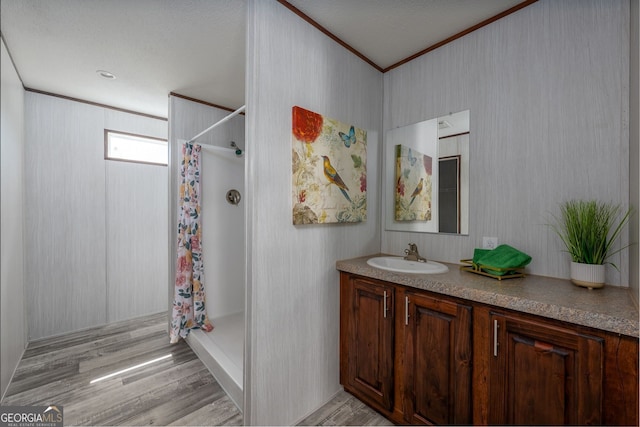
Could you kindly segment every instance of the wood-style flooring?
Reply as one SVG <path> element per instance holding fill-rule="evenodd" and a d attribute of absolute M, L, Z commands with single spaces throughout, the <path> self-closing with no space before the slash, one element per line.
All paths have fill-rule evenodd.
<path fill-rule="evenodd" d="M 171 345 L 167 333 L 167 313 L 155 315 L 34 342 L 29 344 L 6 393 L 1 405 L 62 405 L 65 425 L 243 425 L 242 415 L 208 371 L 184 341 Z M 91 380 L 167 355 L 172 357 L 92 384 Z"/>
<path fill-rule="evenodd" d="M 299 423 L 299 425 L 310 426 L 391 426 L 394 424 L 381 415 L 347 392 L 341 391 L 329 402 Z"/>
<path fill-rule="evenodd" d="M 242 414 L 202 363 L 184 341 L 171 345 L 167 333 L 167 313 L 161 313 L 133 320 L 113 324 L 30 343 L 27 348 L 6 393 L 0 405 L 37 406 L 59 405 L 63 407 L 64 425 L 149 425 L 164 426 L 173 425 L 186 426 L 243 425 Z M 389 421 L 346 392 L 340 392 L 328 403 L 304 420 L 300 425 L 392 425 Z M 162 360 L 92 383 L 95 379 L 165 356 Z"/>

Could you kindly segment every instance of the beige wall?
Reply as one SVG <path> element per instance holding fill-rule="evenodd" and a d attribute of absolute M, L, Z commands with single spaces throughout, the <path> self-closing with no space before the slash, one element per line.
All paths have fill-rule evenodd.
<path fill-rule="evenodd" d="M 0 94 L 1 101 L 0 112 L 0 161 L 1 183 L 0 204 L 1 212 L 0 289 L 0 399 L 4 394 L 27 343 L 26 311 L 24 297 L 24 251 L 23 236 L 24 224 L 23 220 L 24 210 L 24 89 L 12 62 L 3 40 L 0 44 L 1 83 Z"/>
<path fill-rule="evenodd" d="M 339 275 L 335 268 L 336 260 L 377 252 L 380 244 L 379 183 L 380 128 L 382 116 L 382 75 L 275 1 L 250 0 L 248 4 L 247 95 L 246 199 L 247 221 L 247 298 L 249 335 L 246 347 L 245 384 L 245 421 L 252 424 L 269 425 L 290 425 L 321 405 L 339 390 L 338 374 L 339 320 Z M 296 105 L 367 130 L 367 190 L 368 217 L 366 223 L 299 226 L 292 226 L 291 159 L 291 108 Z"/>
<path fill-rule="evenodd" d="M 639 297 L 640 265 L 640 226 L 639 222 L 640 210 L 640 110 L 639 102 L 640 98 L 640 67 L 639 63 L 640 53 L 640 0 L 630 0 L 631 7 L 630 22 L 631 26 L 630 67 L 629 89 L 630 93 L 630 117 L 629 121 L 630 133 L 630 204 L 636 211 L 631 221 L 630 234 L 630 241 L 634 243 L 630 249 L 630 286 L 637 306 Z"/>
<path fill-rule="evenodd" d="M 25 252 L 28 256 L 29 267 L 25 269 L 30 340 L 41 338 L 166 310 L 167 301 L 165 297 L 167 247 L 165 234 L 167 219 L 165 207 L 167 203 L 167 168 L 136 164 L 116 165 L 104 160 L 104 128 L 108 129 L 163 138 L 167 137 L 167 122 L 52 96 L 27 92 L 25 103 L 25 156 L 28 168 L 25 178 Z M 129 178 L 138 188 L 128 188 L 124 182 Z M 149 233 L 145 227 L 156 229 L 158 233 Z M 148 208 L 158 213 L 149 216 Z M 139 188 L 145 182 L 152 187 Z"/>
<path fill-rule="evenodd" d="M 629 202 L 629 87 L 629 0 L 541 0 L 511 15 L 385 74 L 385 109 L 384 128 L 388 129 L 462 110 L 470 109 L 470 211 L 469 236 L 460 236 L 383 232 L 382 251 L 398 254 L 413 240 L 430 259 L 456 263 L 472 256 L 474 247 L 481 247 L 483 236 L 498 236 L 500 243 L 507 243 L 528 253 L 534 258 L 529 269 L 532 274 L 569 278 L 569 259 L 556 235 L 545 225 L 563 200 L 571 198 L 596 198 L 628 206 Z M 611 259 L 621 270 L 607 267 L 607 283 L 625 286 L 629 283 L 629 250 Z"/>
<path fill-rule="evenodd" d="M 246 421 L 261 424 L 290 424 L 317 407 L 338 388 L 338 298 L 334 260 L 378 252 L 401 253 L 409 241 L 416 241 L 429 258 L 456 263 L 472 254 L 484 236 L 494 236 L 533 255 L 532 273 L 567 278 L 570 266 L 555 235 L 545 225 L 562 200 L 570 198 L 600 198 L 629 206 L 629 0 L 543 0 L 385 74 L 384 78 L 275 2 L 249 1 L 247 84 L 247 250 L 248 334 L 245 376 Z M 467 109 L 471 109 L 471 199 L 469 237 L 382 231 L 379 215 L 379 171 L 370 169 L 370 183 L 369 221 L 362 225 L 298 227 L 290 226 L 290 109 L 295 104 L 379 133 L 381 96 L 384 96 L 384 130 Z M 627 287 L 629 278 L 629 251 L 612 259 L 622 270 L 607 269 L 607 282 Z M 379 169 L 383 132 L 370 141 L 368 167 Z"/>

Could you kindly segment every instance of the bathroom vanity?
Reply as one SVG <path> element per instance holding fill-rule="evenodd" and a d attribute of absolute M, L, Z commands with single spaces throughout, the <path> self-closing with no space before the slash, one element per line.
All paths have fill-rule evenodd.
<path fill-rule="evenodd" d="M 574 286 L 567 280 L 533 276 L 500 281 L 462 271 L 455 265 L 449 265 L 449 272 L 441 274 L 415 274 L 386 271 L 367 265 L 367 257 L 337 262 L 340 278 L 340 381 L 344 388 L 394 422 L 404 424 L 576 424 L 638 425 L 638 312 L 625 288 L 609 287 L 591 291 Z"/>

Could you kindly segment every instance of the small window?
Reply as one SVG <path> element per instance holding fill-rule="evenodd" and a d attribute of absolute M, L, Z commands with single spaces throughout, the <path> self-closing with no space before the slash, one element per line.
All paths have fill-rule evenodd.
<path fill-rule="evenodd" d="M 164 165 L 168 165 L 168 145 L 167 140 L 113 131 L 105 129 L 105 159 L 151 164 Z"/>

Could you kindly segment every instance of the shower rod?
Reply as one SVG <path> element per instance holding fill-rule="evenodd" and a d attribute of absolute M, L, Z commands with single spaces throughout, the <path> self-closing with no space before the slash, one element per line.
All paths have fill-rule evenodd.
<path fill-rule="evenodd" d="M 245 110 L 246 106 L 247 105 L 243 105 L 243 106 L 239 108 L 227 116 L 217 122 L 208 128 L 204 130 L 189 140 L 188 142 L 193 142 L 203 135 L 207 133 L 216 127 L 224 123 L 239 114 Z"/>

